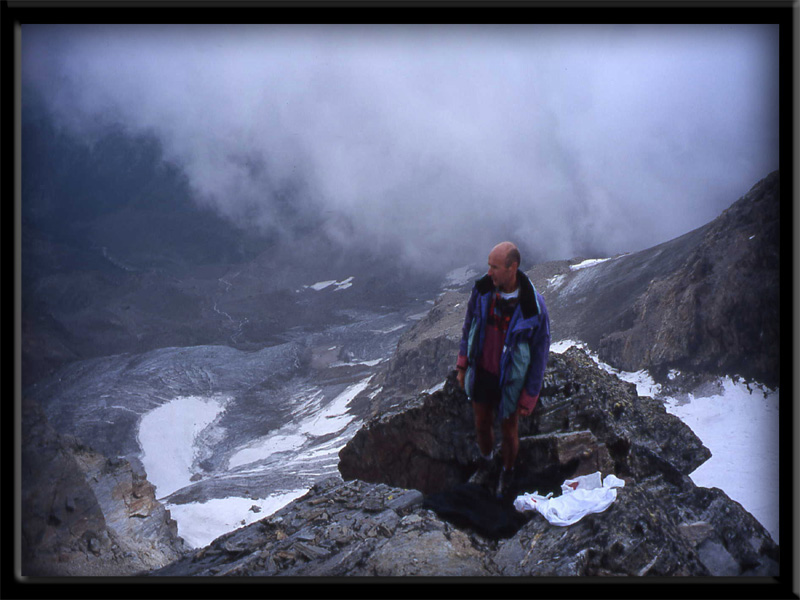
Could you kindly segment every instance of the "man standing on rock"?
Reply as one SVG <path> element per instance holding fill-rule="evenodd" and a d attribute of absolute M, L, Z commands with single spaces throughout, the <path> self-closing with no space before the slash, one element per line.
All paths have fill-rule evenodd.
<path fill-rule="evenodd" d="M 510 491 L 519 444 L 518 419 L 531 414 L 538 400 L 549 351 L 550 339 L 549 317 L 543 297 L 537 292 L 530 280 L 519 268 L 521 258 L 518 248 L 510 242 L 503 242 L 494 247 L 488 256 L 488 274 L 476 281 L 471 294 L 463 327 L 457 364 L 459 383 L 472 403 L 478 447 L 481 455 L 475 480 L 486 484 L 494 455 L 494 417 L 501 420 L 502 441 L 500 449 L 503 466 L 496 489 L 497 498 L 505 499 Z"/>

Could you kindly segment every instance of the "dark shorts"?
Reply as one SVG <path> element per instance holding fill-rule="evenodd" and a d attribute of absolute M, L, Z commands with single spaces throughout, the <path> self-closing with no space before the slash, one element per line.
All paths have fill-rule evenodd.
<path fill-rule="evenodd" d="M 499 405 L 501 394 L 499 382 L 499 376 L 493 374 L 478 367 L 475 373 L 475 379 L 473 388 L 472 401 L 481 404 L 486 404 Z"/>

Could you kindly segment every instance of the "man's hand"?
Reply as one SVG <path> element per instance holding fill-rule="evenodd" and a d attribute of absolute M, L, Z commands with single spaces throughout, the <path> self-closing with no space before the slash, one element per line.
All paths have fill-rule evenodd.
<path fill-rule="evenodd" d="M 532 410 L 521 405 L 519 405 L 517 411 L 518 415 L 524 417 L 525 417 L 529 416 L 532 412 Z"/>
<path fill-rule="evenodd" d="M 457 380 L 461 389 L 464 389 L 465 385 L 465 370 L 463 369 L 458 369 L 457 372 Z"/>

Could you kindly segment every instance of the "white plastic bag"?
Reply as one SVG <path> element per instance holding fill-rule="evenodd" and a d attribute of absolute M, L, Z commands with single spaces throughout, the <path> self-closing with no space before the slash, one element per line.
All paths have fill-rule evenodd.
<path fill-rule="evenodd" d="M 613 503 L 617 495 L 616 487 L 624 487 L 624 481 L 610 474 L 603 480 L 599 471 L 595 473 L 568 480 L 563 483 L 561 496 L 553 498 L 551 493 L 546 496 L 540 496 L 538 492 L 522 494 L 515 499 L 514 504 L 517 511 L 536 510 L 553 525 L 564 526 L 574 524 L 588 514 L 603 512 Z"/>

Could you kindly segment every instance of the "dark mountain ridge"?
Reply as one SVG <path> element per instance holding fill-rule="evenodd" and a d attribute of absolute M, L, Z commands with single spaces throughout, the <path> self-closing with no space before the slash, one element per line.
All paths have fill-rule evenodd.
<path fill-rule="evenodd" d="M 762 180 L 712 222 L 678 238 L 637 253 L 619 256 L 585 269 L 569 270 L 549 264 L 534 267 L 530 274 L 542 287 L 549 302 L 555 339 L 577 338 L 589 344 L 604 361 L 626 371 L 648 369 L 663 382 L 669 370 L 704 372 L 717 375 L 736 374 L 777 388 L 780 378 L 780 173 L 775 171 Z"/>

